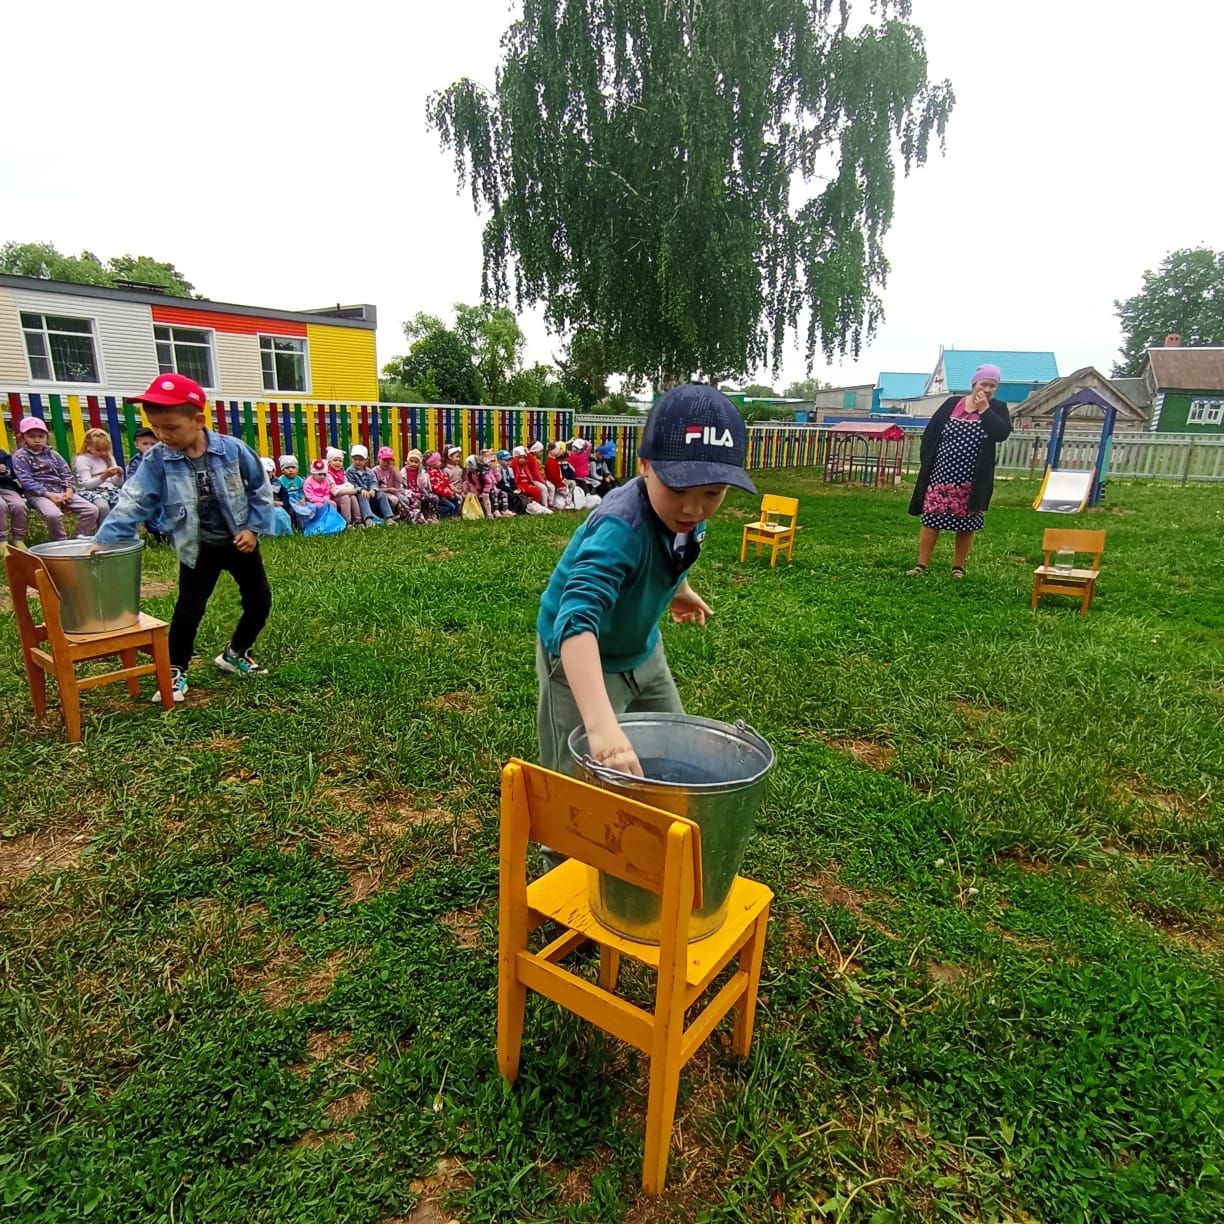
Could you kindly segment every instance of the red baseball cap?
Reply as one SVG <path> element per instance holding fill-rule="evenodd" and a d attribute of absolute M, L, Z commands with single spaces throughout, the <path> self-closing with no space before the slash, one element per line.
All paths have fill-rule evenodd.
<path fill-rule="evenodd" d="M 191 405 L 203 410 L 207 402 L 206 394 L 200 384 L 192 378 L 176 373 L 164 373 L 155 377 L 146 391 L 142 395 L 127 397 L 133 402 L 166 406 Z"/>

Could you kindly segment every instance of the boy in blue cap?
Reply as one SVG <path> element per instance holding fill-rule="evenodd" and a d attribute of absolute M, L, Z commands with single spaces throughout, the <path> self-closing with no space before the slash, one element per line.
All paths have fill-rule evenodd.
<path fill-rule="evenodd" d="M 641 764 L 617 720 L 622 712 L 684 712 L 663 651 L 658 622 L 669 607 L 675 622 L 704 624 L 713 611 L 690 586 L 685 575 L 698 556 L 707 521 L 719 509 L 730 486 L 756 492 L 744 469 L 747 453 L 747 430 L 732 401 L 709 384 L 690 383 L 670 389 L 653 408 L 646 422 L 639 452 L 641 475 L 610 492 L 576 531 L 542 595 L 537 624 L 538 728 L 541 765 L 563 773 L 569 770 L 568 738 L 575 726 L 585 726 L 593 759 L 615 770 L 641 775 Z"/>

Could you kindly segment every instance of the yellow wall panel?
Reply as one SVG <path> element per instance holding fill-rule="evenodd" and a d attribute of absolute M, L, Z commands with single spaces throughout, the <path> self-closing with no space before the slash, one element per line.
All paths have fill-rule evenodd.
<path fill-rule="evenodd" d="M 307 324 L 312 399 L 332 403 L 370 403 L 378 400 L 378 386 L 374 331 Z"/>

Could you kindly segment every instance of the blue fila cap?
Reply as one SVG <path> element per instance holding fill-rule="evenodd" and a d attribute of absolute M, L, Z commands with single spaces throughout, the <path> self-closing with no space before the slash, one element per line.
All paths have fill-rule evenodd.
<path fill-rule="evenodd" d="M 744 467 L 747 456 L 747 429 L 735 405 L 715 387 L 704 383 L 687 383 L 673 388 L 664 394 L 650 411 L 643 433 L 638 456 L 649 461 L 661 481 L 670 488 L 679 490 L 705 485 L 732 485 L 751 493 L 757 492 Z"/>

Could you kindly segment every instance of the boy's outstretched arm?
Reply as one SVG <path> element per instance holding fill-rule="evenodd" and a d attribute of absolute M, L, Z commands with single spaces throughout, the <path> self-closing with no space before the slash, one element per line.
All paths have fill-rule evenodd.
<path fill-rule="evenodd" d="M 566 638 L 561 644 L 560 655 L 564 671 L 587 733 L 590 755 L 597 763 L 621 772 L 642 776 L 643 772 L 637 756 L 628 738 L 619 725 L 605 686 L 598 641 L 594 633 L 588 631 Z"/>

